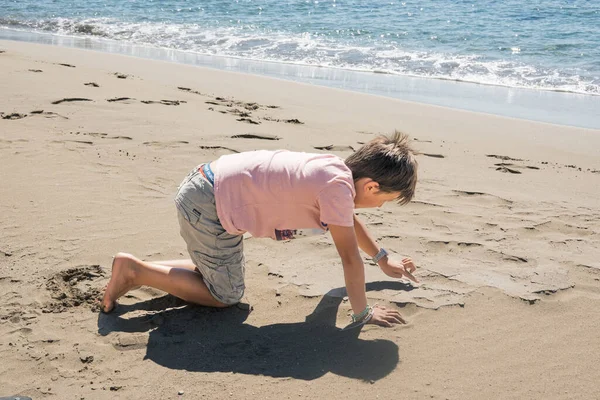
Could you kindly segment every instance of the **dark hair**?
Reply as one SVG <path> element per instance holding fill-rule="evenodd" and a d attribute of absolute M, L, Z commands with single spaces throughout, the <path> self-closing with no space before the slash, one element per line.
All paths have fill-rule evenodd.
<path fill-rule="evenodd" d="M 406 204 L 413 198 L 417 181 L 417 170 L 418 164 L 416 158 L 417 152 L 409 145 L 409 136 L 396 130 L 392 137 L 380 136 L 367 143 L 346 159 L 345 163 L 352 171 L 354 182 L 362 178 L 370 178 L 379 184 L 379 190 L 387 193 L 400 192 L 398 199 L 400 204 Z"/>

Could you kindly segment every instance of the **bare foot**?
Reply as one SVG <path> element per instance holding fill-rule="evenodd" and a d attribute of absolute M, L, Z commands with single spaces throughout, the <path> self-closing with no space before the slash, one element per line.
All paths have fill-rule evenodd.
<path fill-rule="evenodd" d="M 113 258 L 112 269 L 112 274 L 109 283 L 107 284 L 101 306 L 103 312 L 108 313 L 114 310 L 117 299 L 136 287 L 134 283 L 136 266 L 138 260 L 130 254 L 124 253 L 119 253 Z"/>

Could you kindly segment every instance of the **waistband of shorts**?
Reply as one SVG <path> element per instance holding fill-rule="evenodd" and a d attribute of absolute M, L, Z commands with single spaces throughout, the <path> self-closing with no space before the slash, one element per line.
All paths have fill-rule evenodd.
<path fill-rule="evenodd" d="M 210 163 L 206 163 L 201 165 L 198 167 L 198 170 L 209 183 L 214 187 L 214 173 L 210 167 Z"/>

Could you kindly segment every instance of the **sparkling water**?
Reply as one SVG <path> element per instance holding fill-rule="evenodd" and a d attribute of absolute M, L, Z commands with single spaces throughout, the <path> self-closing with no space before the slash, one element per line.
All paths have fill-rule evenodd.
<path fill-rule="evenodd" d="M 515 87 L 600 95 L 600 0 L 584 0 L 412 0 L 398 1 L 320 0 L 316 1 L 254 0 L 43 0 L 0 0 L 0 29 L 34 31 L 81 37 L 99 37 L 128 43 L 182 50 L 202 54 L 362 71 Z"/>

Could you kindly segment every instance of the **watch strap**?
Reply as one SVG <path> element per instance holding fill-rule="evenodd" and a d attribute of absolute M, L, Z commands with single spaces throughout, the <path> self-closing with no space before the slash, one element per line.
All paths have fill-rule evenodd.
<path fill-rule="evenodd" d="M 389 253 L 383 248 L 380 248 L 379 252 L 372 258 L 372 260 L 376 265 L 383 257 L 388 256 Z"/>

